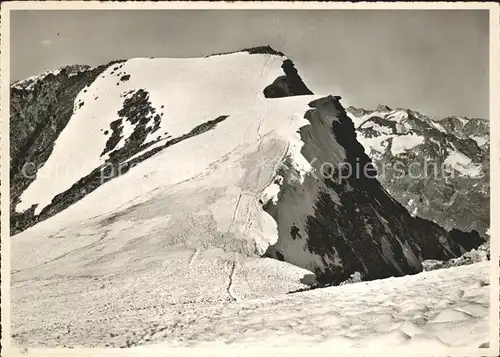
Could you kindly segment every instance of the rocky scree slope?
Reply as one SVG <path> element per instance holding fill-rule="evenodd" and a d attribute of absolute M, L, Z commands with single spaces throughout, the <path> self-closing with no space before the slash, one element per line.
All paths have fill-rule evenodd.
<path fill-rule="evenodd" d="M 55 236 L 65 238 L 83 222 L 106 233 L 98 243 L 79 248 L 77 261 L 71 261 L 75 272 L 107 270 L 116 263 L 106 255 L 126 254 L 120 250 L 113 252 L 116 242 L 127 237 L 110 227 L 133 220 L 139 228 L 143 219 L 161 218 L 166 223 L 156 222 L 153 235 L 144 221 L 133 250 L 136 260 L 143 254 L 187 247 L 196 251 L 218 249 L 248 256 L 266 255 L 314 272 L 319 282 L 339 284 L 358 270 L 366 280 L 416 273 L 422 270 L 421 262 L 426 259 L 449 260 L 485 242 L 477 232 L 467 233 L 454 229 L 447 231 L 431 221 L 413 216 L 374 179 L 364 175 L 346 176 L 342 171 L 342 164 L 370 166 L 371 161 L 356 138 L 355 128 L 336 96 L 314 96 L 300 78 L 291 61 L 282 55 L 259 49 L 197 59 L 134 59 L 112 64 L 81 74 L 76 84 L 56 94 L 54 81 L 66 88 L 65 83 L 74 83 L 69 76 L 41 78 L 34 87 L 13 88 L 12 122 L 36 123 L 41 117 L 41 124 L 20 125 L 20 139 L 14 141 L 11 170 L 12 181 L 12 220 L 14 268 L 19 277 L 47 259 L 60 265 L 69 256 L 52 257 L 53 252 L 31 252 L 26 245 L 34 239 L 50 247 Z M 19 178 L 20 162 L 27 156 L 40 167 L 29 183 Z M 68 165 L 72 169 L 49 176 L 56 163 Z M 81 248 L 98 263 L 90 267 L 86 264 Z M 333 166 L 329 173 L 321 173 L 323 162 Z M 52 111 L 56 101 L 64 109 L 61 113 Z M 43 274 L 54 274 L 47 267 Z"/>
<path fill-rule="evenodd" d="M 476 230 L 484 237 L 488 236 L 490 223 L 489 150 L 489 124 L 487 120 L 475 118 L 449 117 L 442 120 L 434 120 L 418 112 L 407 109 L 392 109 L 387 106 L 381 105 L 373 111 L 351 107 L 347 108 L 347 113 L 356 125 L 357 138 L 378 169 L 377 179 L 392 196 L 405 206 L 412 215 L 432 220 L 447 229 L 457 228 L 466 231 Z"/>

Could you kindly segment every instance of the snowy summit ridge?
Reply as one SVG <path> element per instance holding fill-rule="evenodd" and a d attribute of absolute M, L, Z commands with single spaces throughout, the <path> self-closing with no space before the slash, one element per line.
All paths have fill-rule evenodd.
<path fill-rule="evenodd" d="M 313 274 L 318 282 L 338 284 L 357 272 L 366 280 L 418 273 L 425 259 L 449 260 L 485 242 L 477 232 L 448 231 L 430 221 L 413 216 L 372 177 L 345 175 L 343 164 L 372 166 L 363 146 L 356 140 L 355 127 L 337 97 L 313 95 L 288 57 L 268 47 L 194 59 L 136 58 L 87 69 L 73 76 L 63 72 L 42 78 L 32 87 L 20 87 L 12 91 L 11 112 L 12 163 L 11 174 L 13 291 L 15 296 L 13 329 L 26 338 L 21 319 L 50 300 L 45 316 L 47 327 L 69 318 L 84 321 L 85 309 L 105 294 L 105 301 L 120 301 L 120 308 L 134 305 L 132 291 L 140 291 L 145 304 L 203 304 L 270 296 L 304 287 L 300 278 Z M 78 285 L 81 297 L 70 318 L 61 311 L 76 276 L 94 276 Z M 33 280 L 40 295 L 36 302 L 20 299 L 29 289 L 22 281 Z M 91 321 L 64 338 L 77 339 L 79 334 L 96 328 Z M 61 277 L 49 287 L 36 285 L 55 276 Z M 112 285 L 97 281 L 113 275 Z M 58 297 L 50 297 L 54 289 L 64 292 Z M 167 286 L 169 291 L 156 289 Z"/>
<path fill-rule="evenodd" d="M 105 216 L 119 208 L 123 209 L 168 194 L 170 188 L 182 185 L 206 187 L 208 196 L 217 186 L 225 192 L 213 203 L 214 208 L 200 200 L 178 219 L 190 220 L 190 214 L 200 209 L 213 220 L 215 231 L 233 235 L 229 242 L 241 241 L 244 254 L 261 254 L 270 249 L 267 254 L 288 261 L 331 279 L 343 279 L 353 273 L 345 265 L 344 249 L 312 237 L 332 223 L 316 221 L 326 213 L 317 208 L 322 204 L 330 207 L 337 217 L 328 217 L 336 226 L 346 224 L 338 221 L 343 215 L 352 222 L 366 197 L 360 197 L 348 211 L 343 201 L 356 193 L 356 185 L 373 187 L 372 196 L 384 194 L 378 183 L 363 177 L 349 178 L 336 186 L 331 179 L 319 179 L 310 173 L 320 169 L 311 165 L 312 161 L 334 163 L 348 162 L 353 155 L 369 163 L 351 130 L 352 124 L 336 98 L 314 96 L 301 79 L 291 61 L 269 46 L 198 59 L 136 58 L 110 65 L 81 89 L 69 105 L 70 119 L 53 144 L 52 152 L 16 200 L 15 213 L 21 217 L 30 217 L 33 224 L 60 212 L 78 211 L 75 217 Z M 403 224 L 394 222 L 391 229 L 381 222 L 381 235 L 395 238 L 393 249 L 401 245 L 402 261 L 393 261 L 382 250 L 378 259 L 386 260 L 386 268 L 375 260 L 373 277 L 419 271 L 427 238 L 421 242 L 417 239 L 404 243 L 401 233 L 393 228 Z M 452 239 L 437 254 L 440 243 L 429 242 L 432 254 L 450 258 L 467 250 Z M 370 269 L 363 257 L 355 268 L 370 276 Z M 305 188 L 304 194 L 290 193 L 286 189 L 298 185 Z M 361 229 L 355 235 L 366 235 L 366 221 L 356 223 Z M 225 217 L 218 205 L 234 205 Z M 364 213 L 384 220 L 372 208 Z M 394 210 L 405 211 L 389 199 L 388 204 Z M 446 232 L 436 227 L 436 235 L 446 236 Z M 102 200 L 104 193 L 114 199 Z M 260 201 L 273 218 L 263 211 Z M 94 209 L 87 208 L 92 201 Z"/>

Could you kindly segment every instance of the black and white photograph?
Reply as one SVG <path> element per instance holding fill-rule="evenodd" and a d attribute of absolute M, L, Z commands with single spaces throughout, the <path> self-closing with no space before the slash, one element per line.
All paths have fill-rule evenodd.
<path fill-rule="evenodd" d="M 493 102 L 498 90 L 499 6 L 494 3 L 375 3 L 285 3 L 67 2 L 11 2 L 2 7 L 1 205 L 2 223 L 2 344 L 9 355 L 76 355 L 82 348 L 92 355 L 107 355 L 124 348 L 133 355 L 174 355 L 188 349 L 237 356 L 238 352 L 296 350 L 310 355 L 383 354 L 433 356 L 497 356 L 499 352 L 498 313 L 498 186 L 492 179 L 499 168 L 498 110 Z"/>

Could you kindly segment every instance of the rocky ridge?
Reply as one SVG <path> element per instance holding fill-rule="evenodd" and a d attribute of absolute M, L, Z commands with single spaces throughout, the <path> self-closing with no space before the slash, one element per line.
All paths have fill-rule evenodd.
<path fill-rule="evenodd" d="M 234 62 L 239 66 L 239 59 L 251 61 L 263 59 L 263 72 L 271 61 L 279 65 L 281 74 L 257 84 L 265 103 L 274 103 L 281 109 L 281 101 L 304 97 L 306 104 L 301 117 L 309 123 L 298 131 L 303 145 L 299 153 L 307 161 L 299 165 L 291 152 L 278 159 L 271 186 L 275 193 L 270 197 L 266 192 L 260 199 L 263 209 L 272 216 L 277 226 L 277 240 L 266 249 L 264 255 L 313 271 L 320 283 L 341 283 L 357 270 L 368 280 L 415 273 L 422 270 L 421 262 L 427 259 L 447 260 L 459 256 L 485 241 L 476 231 L 469 233 L 454 229 L 447 231 L 431 221 L 410 215 L 407 210 L 384 189 L 377 180 L 367 175 L 345 175 L 343 165 L 368 167 L 370 172 L 376 172 L 362 145 L 356 139 L 355 127 L 342 106 L 338 96 L 314 97 L 298 74 L 291 61 L 279 53 L 269 53 L 268 48 L 237 52 Z M 18 82 L 12 88 L 11 114 L 13 143 L 11 169 L 12 234 L 16 234 L 63 211 L 88 196 L 93 196 L 93 191 L 118 177 L 126 177 L 129 170 L 136 170 L 135 166 L 159 154 L 168 154 L 172 147 L 201 136 L 208 132 L 217 133 L 219 125 L 236 115 L 221 109 L 219 116 L 199 124 L 182 136 L 173 136 L 170 132 L 164 108 L 153 103 L 151 91 L 145 86 L 136 87 L 134 80 L 140 75 L 132 70 L 133 60 L 116 62 L 93 69 L 86 68 L 75 75 L 62 70 L 54 75 L 49 74 L 20 87 Z M 92 101 L 75 100 L 77 94 L 96 88 L 107 76 L 111 76 L 119 89 L 122 83 L 132 89 L 123 90 L 120 95 L 121 106 L 116 111 L 116 119 L 108 123 L 109 127 L 100 129 L 106 139 L 101 151 L 102 163 L 79 179 L 68 189 L 54 196 L 49 204 L 41 209 L 34 205 L 21 213 L 14 210 L 24 189 L 36 180 L 36 171 L 26 179 L 24 170 L 26 162 L 35 163 L 37 167 L 46 165 L 56 140 L 64 134 L 67 123 L 84 106 L 93 106 Z M 201 60 L 233 60 L 234 54 L 210 57 Z M 261 133 L 262 121 L 258 130 L 258 147 L 262 148 L 266 142 Z M 247 248 L 253 243 L 247 241 L 244 250 L 245 254 L 254 254 L 259 251 Z M 241 194 L 232 220 L 242 208 L 238 207 Z M 324 163 L 333 166 L 325 172 Z M 96 102 L 100 100 L 96 94 L 92 99 Z M 214 235 L 219 235 L 219 228 L 215 228 Z M 250 239 L 243 233 L 243 237 L 243 241 Z M 104 171 L 107 180 L 101 180 Z M 167 128 L 160 130 L 164 122 Z M 148 67 L 145 61 L 141 68 Z"/>

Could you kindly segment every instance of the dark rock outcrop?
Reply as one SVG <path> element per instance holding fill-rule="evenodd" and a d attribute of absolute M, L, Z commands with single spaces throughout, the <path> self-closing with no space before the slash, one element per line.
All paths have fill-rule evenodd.
<path fill-rule="evenodd" d="M 205 56 L 206 57 L 216 56 L 223 55 L 231 54 L 241 52 L 246 52 L 252 54 L 268 54 L 273 55 L 280 56 L 284 57 L 286 55 L 280 51 L 274 50 L 271 46 L 267 45 L 265 46 L 258 46 L 235 51 L 224 52 L 212 54 Z"/>
<path fill-rule="evenodd" d="M 118 112 L 119 119 L 110 123 L 110 127 L 111 135 L 106 144 L 106 147 L 101 156 L 112 151 L 111 156 L 116 157 L 120 156 L 124 157 L 132 155 L 146 147 L 143 144 L 149 134 L 156 132 L 159 128 L 162 114 L 156 113 L 156 109 L 152 106 L 149 100 L 149 93 L 143 89 L 129 92 L 126 96 L 122 108 Z M 135 127 L 132 133 L 127 139 L 124 146 L 119 150 L 114 150 L 121 137 L 123 127 L 122 123 L 125 120 Z M 150 122 L 154 125 L 147 126 Z"/>
<path fill-rule="evenodd" d="M 380 173 L 377 178 L 393 197 L 406 207 L 413 215 L 432 220 L 447 229 L 457 228 L 466 231 L 477 230 L 481 236 L 485 236 L 490 226 L 489 151 L 489 129 L 487 120 L 477 119 L 468 119 L 453 117 L 437 121 L 415 111 L 406 109 L 391 109 L 380 106 L 374 111 L 350 107 L 346 110 L 357 123 L 357 138 L 365 147 L 366 152 L 373 160 Z M 472 166 L 478 166 L 479 174 L 467 175 L 448 167 L 449 162 L 453 163 L 456 159 L 449 159 L 450 155 L 458 155 L 465 160 L 470 159 Z M 400 143 L 413 138 L 420 139 L 422 142 L 407 150 L 394 149 L 395 141 Z M 463 167 L 465 173 L 468 167 Z"/>

